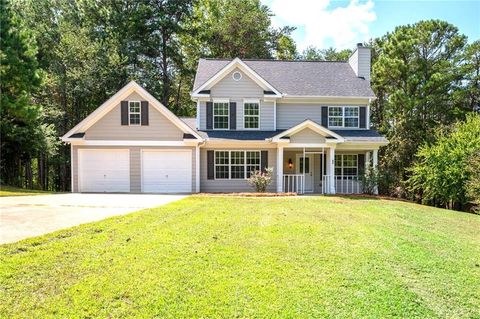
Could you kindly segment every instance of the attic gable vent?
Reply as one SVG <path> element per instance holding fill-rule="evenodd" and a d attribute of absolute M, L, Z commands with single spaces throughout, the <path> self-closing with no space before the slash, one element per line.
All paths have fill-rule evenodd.
<path fill-rule="evenodd" d="M 232 74 L 232 78 L 236 81 L 240 81 L 242 78 L 242 74 L 240 72 L 236 71 Z"/>

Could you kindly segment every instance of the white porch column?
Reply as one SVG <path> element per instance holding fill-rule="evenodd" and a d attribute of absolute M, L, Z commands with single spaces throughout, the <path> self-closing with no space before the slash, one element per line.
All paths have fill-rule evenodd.
<path fill-rule="evenodd" d="M 365 169 L 367 169 L 370 164 L 370 151 L 367 151 L 365 154 Z"/>
<path fill-rule="evenodd" d="M 329 192 L 330 194 L 334 194 L 336 193 L 335 186 L 335 170 L 334 166 L 335 152 L 335 148 L 331 146 L 329 149 L 328 155 L 328 161 L 327 170 L 328 168 L 329 181 L 330 185 L 329 186 Z"/>
<path fill-rule="evenodd" d="M 374 149 L 373 152 L 373 168 L 377 168 L 378 164 L 378 149 Z M 378 194 L 378 188 L 376 185 L 375 188 L 374 193 L 377 194 Z"/>
<path fill-rule="evenodd" d="M 197 144 L 195 151 L 195 161 L 196 169 L 195 192 L 200 192 L 200 152 L 200 146 Z"/>
<path fill-rule="evenodd" d="M 283 192 L 283 158 L 284 148 L 278 145 L 277 150 L 277 192 Z"/>

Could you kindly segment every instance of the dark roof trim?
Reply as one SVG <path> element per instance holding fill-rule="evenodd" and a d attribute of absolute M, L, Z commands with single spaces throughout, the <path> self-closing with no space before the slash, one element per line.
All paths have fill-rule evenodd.
<path fill-rule="evenodd" d="M 69 138 L 83 138 L 85 134 L 86 133 L 75 133 L 71 135 L 70 134 Z"/>
<path fill-rule="evenodd" d="M 271 91 L 265 91 L 264 89 L 264 94 L 267 95 L 276 95 L 275 92 Z"/>
<path fill-rule="evenodd" d="M 203 90 L 198 93 L 200 94 L 210 94 L 211 92 L 211 90 Z"/>
<path fill-rule="evenodd" d="M 194 135 L 186 133 L 183 134 L 183 139 L 197 139 Z"/>

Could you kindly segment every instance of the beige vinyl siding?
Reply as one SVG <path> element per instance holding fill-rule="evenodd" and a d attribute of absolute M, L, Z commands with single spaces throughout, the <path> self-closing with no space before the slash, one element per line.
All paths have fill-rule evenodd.
<path fill-rule="evenodd" d="M 195 147 L 136 147 L 106 146 L 89 146 L 73 145 L 72 160 L 73 188 L 73 192 L 78 192 L 78 149 L 103 149 L 107 150 L 116 149 L 128 149 L 130 153 L 130 192 L 135 193 L 141 193 L 141 150 L 144 149 L 154 150 L 169 149 L 190 149 L 192 152 L 192 191 L 195 192 L 196 180 L 196 169 L 195 165 L 196 161 L 195 156 L 196 156 Z"/>
<path fill-rule="evenodd" d="M 277 103 L 277 129 L 288 129 L 303 122 L 308 119 L 309 119 L 321 125 L 321 105 L 313 104 L 301 104 L 287 103 L 285 104 Z"/>
<path fill-rule="evenodd" d="M 224 78 L 211 88 L 211 94 L 210 94 L 212 101 L 217 98 L 220 99 L 229 99 L 230 102 L 236 102 L 237 118 L 237 130 L 241 130 L 244 129 L 244 111 L 243 106 L 244 100 L 258 99 L 260 102 L 260 130 L 274 130 L 274 103 L 263 101 L 263 89 L 259 86 L 243 72 L 236 69 L 224 77 Z M 200 129 L 205 130 L 206 128 L 206 101 L 200 101 L 199 113 Z M 242 79 L 238 81 L 233 80 L 232 74 L 237 71 L 242 74 Z"/>
<path fill-rule="evenodd" d="M 309 128 L 306 128 L 295 134 L 290 137 L 290 142 L 293 143 L 324 143 L 325 141 L 325 137 L 314 131 Z"/>
<path fill-rule="evenodd" d="M 88 129 L 85 133 L 85 140 L 140 140 L 179 141 L 183 140 L 183 132 L 174 124 L 156 109 L 149 104 L 149 125 L 145 126 L 140 125 L 136 126 L 121 125 L 121 108 L 119 103 L 108 113 Z M 125 100 L 138 101 L 144 100 L 135 92 L 128 96 Z"/>
<path fill-rule="evenodd" d="M 256 150 L 260 151 L 264 150 L 268 150 L 268 166 L 274 168 L 273 175 L 274 177 L 272 183 L 268 188 L 268 192 L 276 192 L 276 149 L 260 148 L 252 148 L 244 147 L 240 148 L 234 146 L 230 148 L 202 148 L 200 154 L 200 165 L 201 169 L 200 174 L 200 188 L 201 192 L 252 192 L 253 188 L 248 185 L 246 179 L 236 180 L 211 180 L 207 179 L 207 150 Z"/>

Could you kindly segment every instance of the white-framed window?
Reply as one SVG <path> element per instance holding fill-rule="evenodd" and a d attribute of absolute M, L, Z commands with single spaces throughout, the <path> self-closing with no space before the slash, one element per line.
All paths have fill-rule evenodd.
<path fill-rule="evenodd" d="M 229 129 L 229 102 L 227 101 L 214 101 L 213 104 L 213 129 Z"/>
<path fill-rule="evenodd" d="M 215 165 L 215 179 L 244 179 L 250 177 L 252 171 L 260 170 L 261 152 L 259 151 L 232 150 L 230 151 L 215 151 L 215 156 L 214 161 Z"/>
<path fill-rule="evenodd" d="M 259 102 L 257 101 L 244 101 L 244 128 L 247 129 L 259 129 L 260 127 L 260 115 Z"/>
<path fill-rule="evenodd" d="M 140 101 L 129 101 L 129 105 L 128 110 L 129 111 L 128 115 L 129 121 L 129 125 L 135 126 L 137 125 L 141 125 L 141 105 Z"/>
<path fill-rule="evenodd" d="M 358 174 L 358 155 L 356 154 L 338 154 L 340 155 L 335 155 L 335 174 L 337 177 L 340 176 L 357 176 Z"/>
<path fill-rule="evenodd" d="M 329 127 L 354 128 L 359 128 L 359 106 L 332 106 L 328 108 L 328 123 Z"/>

